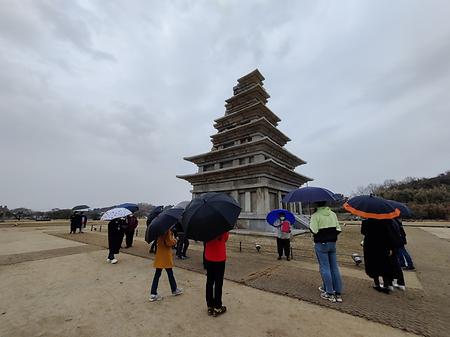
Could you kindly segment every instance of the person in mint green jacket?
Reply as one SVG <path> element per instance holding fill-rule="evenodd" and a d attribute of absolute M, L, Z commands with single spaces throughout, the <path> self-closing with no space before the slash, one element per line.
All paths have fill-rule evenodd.
<path fill-rule="evenodd" d="M 342 283 L 336 255 L 336 242 L 341 230 L 336 214 L 327 207 L 325 202 L 316 202 L 317 210 L 311 217 L 310 224 L 310 229 L 314 237 L 314 245 L 316 254 L 320 268 L 320 272 L 324 285 L 318 288 L 321 292 L 321 297 L 332 302 L 342 302 L 341 292 L 342 290 Z"/>

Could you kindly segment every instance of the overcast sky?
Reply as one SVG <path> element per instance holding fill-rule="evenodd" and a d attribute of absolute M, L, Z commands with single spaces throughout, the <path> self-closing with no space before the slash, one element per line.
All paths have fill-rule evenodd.
<path fill-rule="evenodd" d="M 278 127 L 291 138 L 286 148 L 308 162 L 295 170 L 314 179 L 310 186 L 322 186 L 347 195 L 359 186 L 391 179 L 432 176 L 450 169 L 450 3 L 446 1 L 316 1 L 130 1 L 82 1 L 0 0 L 0 204 L 39 210 L 70 207 L 81 203 L 96 207 L 125 202 L 173 203 L 190 198 L 190 184 L 174 176 L 196 172 L 196 166 L 181 158 L 209 151 L 211 147 L 209 136 L 215 133 L 212 121 L 224 114 L 224 100 L 230 97 L 237 78 L 257 68 L 265 75 L 265 87 L 271 96 L 268 105 L 282 120 Z"/>

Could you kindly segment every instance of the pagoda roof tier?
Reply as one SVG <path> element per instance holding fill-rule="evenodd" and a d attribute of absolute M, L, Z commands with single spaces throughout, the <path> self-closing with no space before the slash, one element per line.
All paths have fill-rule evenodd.
<path fill-rule="evenodd" d="M 270 96 L 260 84 L 253 84 L 245 90 L 233 96 L 225 101 L 227 103 L 225 104 L 226 110 L 226 114 L 229 114 L 241 109 L 241 106 L 246 104 L 251 101 L 255 99 L 262 102 L 264 105 L 267 101 Z"/>
<path fill-rule="evenodd" d="M 262 162 L 250 164 L 213 171 L 209 171 L 188 175 L 179 175 L 178 178 L 183 179 L 189 182 L 193 185 L 197 185 L 214 182 L 216 183 L 224 181 L 230 181 L 242 178 L 257 177 L 264 176 L 274 180 L 289 184 L 296 186 L 300 186 L 309 181 L 312 181 L 312 179 L 297 173 L 280 165 L 271 159 Z"/>
<path fill-rule="evenodd" d="M 305 164 L 306 162 L 280 146 L 268 137 L 261 138 L 262 139 L 232 146 L 220 150 L 216 150 L 193 156 L 183 158 L 186 160 L 194 163 L 200 165 L 215 163 L 228 159 L 235 159 L 253 154 L 263 153 L 276 160 L 282 163 L 291 169 L 293 169 L 299 165 Z"/>
<path fill-rule="evenodd" d="M 252 72 L 244 76 L 237 80 L 238 84 L 234 87 L 233 86 L 233 91 L 234 95 L 236 95 L 247 90 L 252 86 L 256 84 L 263 85 L 264 78 L 262 74 L 260 73 L 258 69 L 257 69 Z"/>
<path fill-rule="evenodd" d="M 251 72 L 243 76 L 236 81 L 240 84 L 255 83 L 261 83 L 265 80 L 264 76 L 260 73 L 258 69 L 256 69 Z"/>
<path fill-rule="evenodd" d="M 216 146 L 228 142 L 241 139 L 252 135 L 258 133 L 265 135 L 269 137 L 274 141 L 281 146 L 284 146 L 291 139 L 279 130 L 264 117 L 254 120 L 252 120 L 248 123 L 240 125 L 234 128 L 221 131 L 214 135 L 210 136 L 215 147 Z"/>
<path fill-rule="evenodd" d="M 263 117 L 265 117 L 269 122 L 275 126 L 281 121 L 279 117 L 272 112 L 269 108 L 260 101 L 254 100 L 252 103 L 242 108 L 242 109 L 226 115 L 215 120 L 214 128 L 216 128 L 219 132 L 236 126 L 243 123 L 247 122 L 253 119 L 257 119 Z"/>

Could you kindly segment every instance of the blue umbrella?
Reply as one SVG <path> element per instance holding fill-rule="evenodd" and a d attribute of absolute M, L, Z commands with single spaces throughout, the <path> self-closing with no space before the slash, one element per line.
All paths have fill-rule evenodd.
<path fill-rule="evenodd" d="M 115 207 L 124 208 L 125 208 L 129 210 L 134 213 L 135 212 L 139 210 L 139 208 L 137 204 L 131 203 L 125 203 L 121 204 Z"/>
<path fill-rule="evenodd" d="M 168 208 L 161 212 L 157 217 L 153 219 L 149 226 L 147 228 L 145 236 L 145 240 L 149 243 L 155 240 L 160 236 L 164 234 L 168 230 L 178 222 L 182 220 L 181 219 L 184 209 L 175 207 L 173 208 Z"/>
<path fill-rule="evenodd" d="M 286 203 L 297 202 L 308 203 L 312 203 L 322 201 L 337 201 L 335 194 L 327 189 L 318 187 L 304 187 L 292 191 L 283 198 L 282 202 Z"/>
<path fill-rule="evenodd" d="M 292 224 L 294 224 L 296 220 L 295 221 L 295 217 L 290 211 L 283 209 L 275 209 L 268 213 L 266 220 L 270 225 L 273 225 L 274 224 L 276 220 L 278 220 L 281 214 L 284 214 L 286 220 L 290 222 Z"/>
<path fill-rule="evenodd" d="M 397 208 L 392 206 L 386 199 L 378 197 L 371 195 L 360 195 L 362 196 L 357 196 L 350 199 L 343 205 L 344 209 L 351 213 L 359 216 L 364 218 L 379 219 L 392 219 L 400 215 L 400 210 Z"/>
<path fill-rule="evenodd" d="M 411 209 L 404 204 L 403 203 L 392 200 L 385 200 L 392 206 L 400 210 L 400 215 L 403 217 L 410 217 L 412 216 L 412 212 Z"/>

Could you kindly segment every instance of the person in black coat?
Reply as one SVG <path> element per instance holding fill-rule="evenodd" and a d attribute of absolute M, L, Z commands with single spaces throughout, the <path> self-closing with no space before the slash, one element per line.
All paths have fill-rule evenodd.
<path fill-rule="evenodd" d="M 115 258 L 115 254 L 118 254 L 120 250 L 124 235 L 124 229 L 126 226 L 126 220 L 121 218 L 111 220 L 108 224 L 108 240 L 109 254 L 107 258 L 107 262 L 114 264 L 119 261 Z"/>
<path fill-rule="evenodd" d="M 70 217 L 70 233 L 68 234 L 76 233 L 76 220 L 75 220 L 77 212 L 74 212 Z"/>
<path fill-rule="evenodd" d="M 390 219 L 377 220 L 379 219 L 368 219 L 362 221 L 361 232 L 364 236 L 364 241 L 363 245 L 364 251 L 364 261 L 366 274 L 374 280 L 374 288 L 379 291 L 387 293 L 392 289 L 392 283 L 394 276 L 394 270 L 392 262 L 392 256 L 396 256 L 395 251 L 399 244 L 399 238 L 395 233 L 393 226 L 393 221 Z M 380 286 L 379 277 L 382 277 L 383 281 L 383 286 Z"/>

